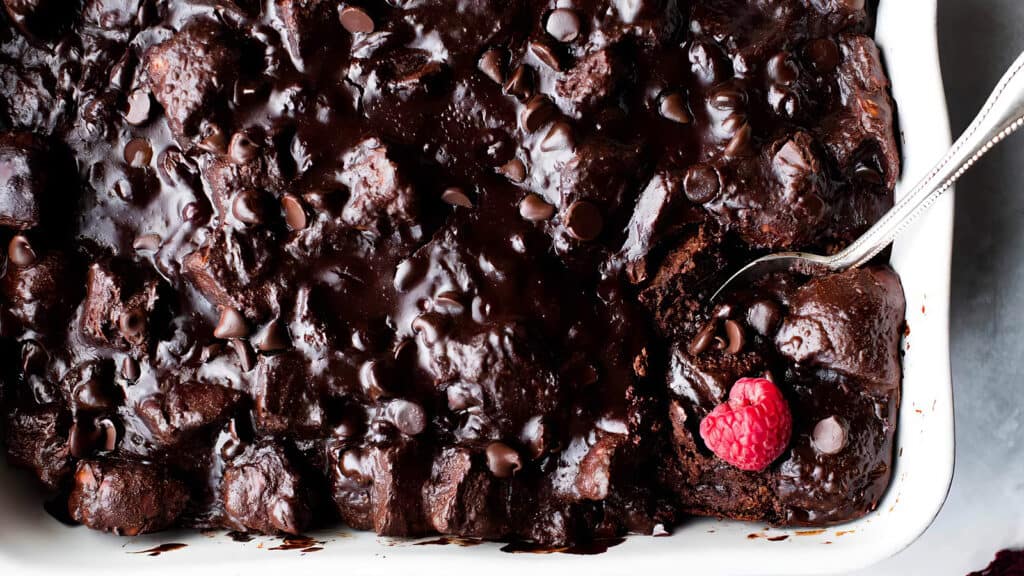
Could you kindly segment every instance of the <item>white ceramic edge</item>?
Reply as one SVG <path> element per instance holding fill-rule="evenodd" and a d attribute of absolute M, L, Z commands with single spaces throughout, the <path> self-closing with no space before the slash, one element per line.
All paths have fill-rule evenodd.
<path fill-rule="evenodd" d="M 955 464 L 955 426 L 952 378 L 949 350 L 949 321 L 954 231 L 954 195 L 952 191 L 936 203 L 925 218 L 895 242 L 890 264 L 903 276 L 903 269 L 916 263 L 943 272 L 929 275 L 908 274 L 903 279 L 905 291 L 909 296 L 906 315 L 909 331 L 904 343 L 905 354 L 904 374 L 917 369 L 911 362 L 932 364 L 929 377 L 910 379 L 911 385 L 935 387 L 935 402 L 930 406 L 902 406 L 897 436 L 897 452 L 901 450 L 904 436 L 916 432 L 908 419 L 929 418 L 940 426 L 929 430 L 927 443 L 931 449 L 930 467 L 922 467 L 917 473 L 929 473 L 933 480 L 925 485 L 929 494 L 918 494 L 919 509 L 904 523 L 901 537 L 892 538 L 863 557 L 857 567 L 863 568 L 895 555 L 915 542 L 932 524 L 944 505 L 952 483 Z M 912 118 L 912 110 L 919 107 L 929 111 L 933 137 L 930 142 L 916 141 L 912 144 L 915 154 L 913 166 L 907 165 L 897 192 L 914 185 L 952 145 L 952 139 L 939 54 L 937 22 L 938 0 L 888 0 L 882 0 L 876 40 L 888 64 L 900 70 L 899 77 L 893 79 L 894 98 L 898 104 L 901 143 L 906 151 L 910 138 L 906 131 L 916 129 L 923 118 L 914 114 L 914 122 L 904 122 L 903 117 Z M 899 52 L 887 50 L 890 42 L 898 39 L 917 16 L 931 32 L 913 52 L 904 44 Z M 911 345 L 920 342 L 914 327 L 925 318 L 926 338 L 933 342 L 929 349 L 937 353 L 935 357 L 911 355 Z M 906 474 L 901 459 L 897 458 L 892 489 L 879 506 L 899 504 L 901 475 Z M 924 301 L 918 310 L 914 293 L 924 294 Z M 914 65 L 914 77 L 909 74 L 908 63 Z M 918 285 L 926 277 L 927 286 Z"/>
<path fill-rule="evenodd" d="M 59 525 L 39 511 L 38 501 L 24 478 L 0 466 L 0 511 L 0 574 L 115 574 L 144 569 L 149 574 L 207 573 L 260 575 L 287 571 L 300 574 L 313 572 L 450 574 L 460 570 L 486 570 L 492 574 L 520 574 L 523 569 L 568 569 L 607 574 L 667 569 L 698 574 L 804 574 L 848 572 L 875 563 L 905 548 L 926 530 L 942 506 L 952 478 L 954 450 L 952 395 L 948 349 L 948 320 L 953 204 L 951 195 L 943 199 L 894 246 L 892 262 L 901 273 L 908 296 L 908 320 L 912 331 L 906 340 L 904 397 L 932 400 L 919 406 L 906 402 L 901 406 L 897 450 L 907 445 L 915 448 L 895 461 L 892 485 L 876 512 L 863 519 L 811 535 L 794 530 L 769 530 L 749 523 L 694 519 L 669 538 L 637 537 L 599 556 L 541 555 L 510 555 L 497 552 L 495 544 L 468 548 L 453 546 L 421 546 L 386 541 L 371 534 L 336 531 L 315 536 L 329 540 L 323 551 L 309 554 L 267 551 L 277 540 L 265 537 L 246 544 L 184 532 L 167 533 L 124 539 Z M 923 175 L 948 146 L 950 139 L 936 40 L 936 0 L 882 0 L 877 37 L 892 74 L 903 129 L 910 131 L 910 138 L 904 138 L 905 184 Z M 189 543 L 188 548 L 155 558 L 125 553 L 176 540 Z M 751 534 L 789 536 L 783 543 L 746 537 Z"/>

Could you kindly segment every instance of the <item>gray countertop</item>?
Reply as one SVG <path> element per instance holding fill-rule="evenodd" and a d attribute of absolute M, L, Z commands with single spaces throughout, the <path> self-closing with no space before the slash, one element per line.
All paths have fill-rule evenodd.
<path fill-rule="evenodd" d="M 1024 547 L 1024 381 L 1024 245 L 1024 135 L 1017 134 L 993 152 L 965 176 L 957 188 L 951 319 L 951 350 L 956 412 L 956 469 L 949 498 L 934 524 L 921 538 L 902 553 L 864 572 L 868 574 L 908 574 L 961 575 L 985 567 L 999 548 Z M 954 136 L 966 127 L 1004 71 L 1024 48 L 1024 0 L 939 0 L 939 32 L 942 67 Z"/>

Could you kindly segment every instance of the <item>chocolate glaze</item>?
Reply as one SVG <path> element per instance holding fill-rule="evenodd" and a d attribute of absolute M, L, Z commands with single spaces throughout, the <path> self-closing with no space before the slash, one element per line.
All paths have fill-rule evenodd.
<path fill-rule="evenodd" d="M 71 517 L 93 528 L 131 534 L 178 526 L 292 534 L 337 521 L 390 536 L 447 535 L 529 541 L 540 547 L 581 545 L 673 525 L 685 511 L 787 524 L 819 524 L 854 518 L 873 508 L 887 483 L 900 375 L 896 355 L 904 304 L 896 276 L 882 267 L 813 280 L 783 274 L 732 294 L 711 311 L 704 299 L 728 271 L 769 248 L 832 250 L 850 241 L 888 208 L 899 168 L 886 84 L 863 1 L 617 0 L 462 2 L 435 0 L 336 3 L 325 0 L 6 0 L 0 33 L 0 240 L 8 249 L 0 271 L 0 360 L 7 455 L 69 501 Z M 699 419 L 724 398 L 736 378 L 767 373 L 781 386 L 794 411 L 794 441 L 783 456 L 763 473 L 741 473 L 711 455 L 695 433 Z M 828 455 L 814 450 L 814 425 L 828 417 L 845 427 L 844 447 Z"/>

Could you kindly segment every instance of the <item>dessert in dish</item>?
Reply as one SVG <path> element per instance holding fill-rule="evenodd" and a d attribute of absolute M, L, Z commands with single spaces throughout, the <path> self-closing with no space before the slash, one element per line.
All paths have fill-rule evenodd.
<path fill-rule="evenodd" d="M 0 286 L 4 437 L 9 462 L 32 470 L 84 525 L 125 535 L 186 526 L 292 534 L 337 522 L 391 536 L 442 534 L 558 545 L 670 528 L 694 513 L 784 525 L 820 525 L 856 518 L 873 509 L 888 483 L 901 377 L 898 350 L 905 310 L 899 279 L 884 264 L 822 277 L 775 274 L 709 303 L 718 281 L 755 254 L 785 248 L 835 249 L 854 238 L 889 208 L 899 167 L 888 88 L 863 0 L 599 0 L 574 2 L 414 0 L 339 3 L 326 0 L 4 0 L 0 60 L 0 233 L 7 248 Z"/>

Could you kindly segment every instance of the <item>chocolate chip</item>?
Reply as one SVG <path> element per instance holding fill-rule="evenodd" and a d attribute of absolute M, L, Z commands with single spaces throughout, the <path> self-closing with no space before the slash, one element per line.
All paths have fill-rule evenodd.
<path fill-rule="evenodd" d="M 504 86 L 503 89 L 506 93 L 515 97 L 520 100 L 524 100 L 530 97 L 533 92 L 533 73 L 531 69 L 525 65 L 519 65 L 513 72 L 511 76 Z"/>
<path fill-rule="evenodd" d="M 553 118 L 557 112 L 557 107 L 554 106 L 550 99 L 542 95 L 537 95 L 530 98 L 527 102 L 520 116 L 521 126 L 529 133 L 533 133 Z"/>
<path fill-rule="evenodd" d="M 245 224 L 250 225 L 258 225 L 263 223 L 266 218 L 266 205 L 263 194 L 253 189 L 242 189 L 236 195 L 232 203 L 232 213 L 236 219 Z"/>
<path fill-rule="evenodd" d="M 358 33 L 363 34 L 372 33 L 375 29 L 375 25 L 373 20 L 362 8 L 354 6 L 347 6 L 340 11 L 339 15 L 339 19 L 343 27 L 349 32 L 354 34 Z"/>
<path fill-rule="evenodd" d="M 377 360 L 371 360 L 364 363 L 360 369 L 359 374 L 359 378 L 362 389 L 367 398 L 374 402 L 387 395 L 385 386 L 383 385 L 384 377 L 381 365 Z"/>
<path fill-rule="evenodd" d="M 472 318 L 479 323 L 485 323 L 492 313 L 492 308 L 491 303 L 479 296 L 475 296 L 471 304 Z"/>
<path fill-rule="evenodd" d="M 498 172 L 502 174 L 511 181 L 515 183 L 522 183 L 526 177 L 526 168 L 523 162 L 517 158 L 513 158 L 498 169 Z"/>
<path fill-rule="evenodd" d="M 137 126 L 146 123 L 149 119 L 152 106 L 151 96 L 148 91 L 142 90 L 135 90 L 128 97 L 128 109 L 125 118 L 128 123 Z"/>
<path fill-rule="evenodd" d="M 815 71 L 820 74 L 825 74 L 831 72 L 839 65 L 841 57 L 838 45 L 832 40 L 828 38 L 821 38 L 812 40 L 806 44 L 804 51 L 804 55 L 807 60 Z"/>
<path fill-rule="evenodd" d="M 659 101 L 659 111 L 662 117 L 680 124 L 688 124 L 691 120 L 690 116 L 688 112 L 685 100 L 681 94 L 673 92 L 662 96 Z"/>
<path fill-rule="evenodd" d="M 104 369 L 102 373 L 91 372 L 79 373 L 77 377 L 82 378 L 72 387 L 72 403 L 76 410 L 89 410 L 93 411 L 114 409 L 123 397 L 123 392 L 121 388 L 115 387 L 109 379 L 113 376 Z"/>
<path fill-rule="evenodd" d="M 747 323 L 759 334 L 766 337 L 774 334 L 780 324 L 781 318 L 781 312 L 777 304 L 769 300 L 758 300 L 751 304 L 748 309 L 746 315 Z"/>
<path fill-rule="evenodd" d="M 367 484 L 371 482 L 373 478 L 372 473 L 364 469 L 363 458 L 359 450 L 354 449 L 344 451 L 339 454 L 337 467 L 339 472 L 345 477 L 361 484 Z"/>
<path fill-rule="evenodd" d="M 228 149 L 228 153 L 234 163 L 243 164 L 253 161 L 258 155 L 259 147 L 245 132 L 237 132 L 232 137 Z"/>
<path fill-rule="evenodd" d="M 8 258 L 11 263 L 19 267 L 27 267 L 33 265 L 36 261 L 37 257 L 34 250 L 26 237 L 22 235 L 15 235 L 8 244 Z"/>
<path fill-rule="evenodd" d="M 715 327 L 713 323 L 707 325 L 698 332 L 691 341 L 688 347 L 689 354 L 693 356 L 700 355 L 708 349 L 714 340 L 715 332 Z"/>
<path fill-rule="evenodd" d="M 523 219 L 534 222 L 545 221 L 551 218 L 555 212 L 555 207 L 548 203 L 537 194 L 529 193 L 521 201 L 519 205 L 519 213 Z"/>
<path fill-rule="evenodd" d="M 182 209 L 182 217 L 184 221 L 202 225 L 204 218 L 204 214 L 206 214 L 206 210 L 196 202 L 188 202 Z"/>
<path fill-rule="evenodd" d="M 113 186 L 113 191 L 116 196 L 121 199 L 128 202 L 132 201 L 134 195 L 134 191 L 133 187 L 129 181 L 125 179 L 119 179 Z"/>
<path fill-rule="evenodd" d="M 291 341 L 287 329 L 280 320 L 275 319 L 261 329 L 254 338 L 254 343 L 258 351 L 265 353 L 283 351 L 291 347 Z"/>
<path fill-rule="evenodd" d="M 245 317 L 236 309 L 232 307 L 224 307 L 221 312 L 219 320 L 213 334 L 216 338 L 225 339 L 232 339 L 243 338 L 249 335 L 249 329 Z"/>
<path fill-rule="evenodd" d="M 145 331 L 147 323 L 147 319 L 145 313 L 139 309 L 132 309 L 121 314 L 119 320 L 119 329 L 122 334 L 127 340 L 131 341 L 137 336 Z"/>
<path fill-rule="evenodd" d="M 246 340 L 240 339 L 235 339 L 230 341 L 234 350 L 240 366 L 244 372 L 249 372 L 255 367 L 257 361 L 255 352 Z"/>
<path fill-rule="evenodd" d="M 490 442 L 486 448 L 487 465 L 493 475 L 498 478 L 508 478 L 512 476 L 522 468 L 521 458 L 516 450 L 501 442 Z"/>
<path fill-rule="evenodd" d="M 220 453 L 224 459 L 229 461 L 235 458 L 243 452 L 247 443 L 242 437 L 240 431 L 240 427 L 235 418 L 232 418 L 228 423 L 225 431 L 227 438 L 221 446 Z"/>
<path fill-rule="evenodd" d="M 548 16 L 545 28 L 548 34 L 560 42 L 570 42 L 576 39 L 580 32 L 580 21 L 578 16 L 575 11 L 565 8 L 560 8 L 552 11 Z"/>
<path fill-rule="evenodd" d="M 848 433 L 846 428 L 838 418 L 833 415 L 818 422 L 815 426 L 812 433 L 812 444 L 817 451 L 823 454 L 829 455 L 833 455 L 841 452 L 847 443 L 848 437 Z"/>
<path fill-rule="evenodd" d="M 871 186 L 879 186 L 883 184 L 885 180 L 879 170 L 874 167 L 861 163 L 856 166 L 854 170 L 854 177 L 859 180 L 866 183 Z"/>
<path fill-rule="evenodd" d="M 746 94 L 740 90 L 733 87 L 732 84 L 725 84 L 714 89 L 708 96 L 708 105 L 717 110 L 723 112 L 730 112 L 740 110 L 744 108 L 746 103 Z"/>
<path fill-rule="evenodd" d="M 716 197 L 720 190 L 720 181 L 718 171 L 712 166 L 704 164 L 695 164 L 688 169 L 684 180 L 684 192 L 687 198 L 693 203 L 700 204 L 710 201 Z"/>
<path fill-rule="evenodd" d="M 799 97 L 791 90 L 787 88 L 781 88 L 773 84 L 769 91 L 769 104 L 776 113 L 784 117 L 793 118 L 797 115 L 800 105 Z"/>
<path fill-rule="evenodd" d="M 440 312 L 450 315 L 457 315 L 462 314 L 465 309 L 462 295 L 456 291 L 448 290 L 437 295 L 433 301 L 433 309 Z"/>
<path fill-rule="evenodd" d="M 204 364 L 219 356 L 224 349 L 223 343 L 219 342 L 213 342 L 201 348 L 200 361 Z"/>
<path fill-rule="evenodd" d="M 727 145 L 724 151 L 724 155 L 728 158 L 736 158 L 749 155 L 751 152 L 752 129 L 748 123 L 743 123 Z"/>
<path fill-rule="evenodd" d="M 222 154 L 226 152 L 227 146 L 227 137 L 223 130 L 216 124 L 208 124 L 202 129 L 203 137 L 197 145 L 200 149 L 213 154 Z"/>
<path fill-rule="evenodd" d="M 743 348 L 745 344 L 745 335 L 741 324 L 737 321 L 733 319 L 727 319 L 724 324 L 728 345 L 725 351 L 729 354 L 734 355 L 739 353 Z"/>
<path fill-rule="evenodd" d="M 141 375 L 141 368 L 138 362 L 133 358 L 127 355 L 122 362 L 121 371 L 122 377 L 130 381 L 136 381 Z"/>
<path fill-rule="evenodd" d="M 153 152 L 152 147 L 146 139 L 140 138 L 132 138 L 125 146 L 123 155 L 126 163 L 133 167 L 139 168 L 148 166 L 152 162 Z"/>
<path fill-rule="evenodd" d="M 586 201 L 575 201 L 568 209 L 565 216 L 565 225 L 568 232 L 575 238 L 582 241 L 590 241 L 596 239 L 601 233 L 603 226 L 603 217 L 596 205 Z"/>
<path fill-rule="evenodd" d="M 154 252 L 159 249 L 162 240 L 160 236 L 156 234 L 145 234 L 137 237 L 133 243 L 133 249 L 140 251 L 149 251 Z"/>
<path fill-rule="evenodd" d="M 799 70 L 795 64 L 789 59 L 789 54 L 785 52 L 780 52 L 771 58 L 767 64 L 767 72 L 770 78 L 779 84 L 785 86 L 789 86 L 796 82 L 799 77 Z"/>
<path fill-rule="evenodd" d="M 285 194 L 281 200 L 281 205 L 284 212 L 285 220 L 288 227 L 294 231 L 299 231 L 305 229 L 308 224 L 308 219 L 305 207 L 301 199 L 293 194 Z"/>
<path fill-rule="evenodd" d="M 21 364 L 22 372 L 26 375 L 41 375 L 45 369 L 49 356 L 45 349 L 35 340 L 26 340 L 22 346 L 22 355 Z"/>
<path fill-rule="evenodd" d="M 414 67 L 394 80 L 398 86 L 414 87 L 424 85 L 432 79 L 437 77 L 445 70 L 444 63 L 431 60 Z"/>
<path fill-rule="evenodd" d="M 250 79 L 239 79 L 234 85 L 232 95 L 232 101 L 236 104 L 242 103 L 248 98 L 258 94 L 266 86 L 260 80 Z"/>
<path fill-rule="evenodd" d="M 558 150 L 573 149 L 575 145 L 573 131 L 572 127 L 567 122 L 561 121 L 556 121 L 551 127 L 541 142 L 540 146 L 542 151 L 549 152 Z"/>
<path fill-rule="evenodd" d="M 448 321 L 445 317 L 434 313 L 425 313 L 420 315 L 413 319 L 411 326 L 414 333 L 422 336 L 426 344 L 432 344 L 438 341 Z"/>
<path fill-rule="evenodd" d="M 85 458 L 92 454 L 99 439 L 98 432 L 91 423 L 80 422 L 76 420 L 71 426 L 69 431 L 68 442 L 69 453 L 76 458 Z"/>
<path fill-rule="evenodd" d="M 418 404 L 405 400 L 399 399 L 391 402 L 387 408 L 387 412 L 390 422 L 402 433 L 409 436 L 414 436 L 419 434 L 425 429 L 427 421 L 425 412 Z"/>
<path fill-rule="evenodd" d="M 157 159 L 157 163 L 161 177 L 174 183 L 191 180 L 199 173 L 189 159 L 187 159 L 179 148 L 175 146 L 169 146 L 160 153 Z"/>
<path fill-rule="evenodd" d="M 497 48 L 493 48 L 484 52 L 478 61 L 477 65 L 479 70 L 496 83 L 503 84 L 505 77 L 504 71 L 505 69 L 505 55 L 503 50 Z"/>
<path fill-rule="evenodd" d="M 449 205 L 472 209 L 473 205 L 470 199 L 462 189 L 457 187 L 450 187 L 445 189 L 440 198 Z"/>
<path fill-rule="evenodd" d="M 97 430 L 99 438 L 99 448 L 104 451 L 112 451 L 116 448 L 118 436 L 116 427 L 110 419 L 105 418 L 97 421 Z"/>
<path fill-rule="evenodd" d="M 530 45 L 530 50 L 534 55 L 540 61 L 548 67 L 555 71 L 561 71 L 562 67 L 560 59 L 558 54 L 554 47 L 545 42 L 532 42 Z"/>

